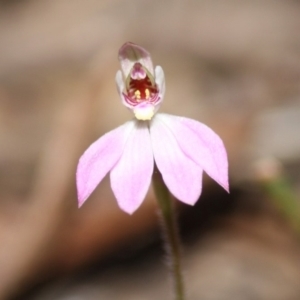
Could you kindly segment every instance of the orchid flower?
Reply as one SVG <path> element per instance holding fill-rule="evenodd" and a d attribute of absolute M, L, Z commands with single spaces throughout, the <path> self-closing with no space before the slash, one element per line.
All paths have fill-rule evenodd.
<path fill-rule="evenodd" d="M 117 88 L 123 104 L 133 112 L 135 118 L 121 126 L 105 134 L 91 145 L 80 158 L 77 170 L 77 183 L 79 206 L 82 205 L 109 171 L 111 187 L 120 208 L 131 215 L 142 204 L 150 185 L 155 163 L 166 185 L 175 198 L 187 204 L 192 205 L 199 199 L 202 188 L 202 176 L 204 171 L 228 192 L 228 166 L 226 150 L 220 137 L 204 124 L 188 118 L 164 114 L 156 114 L 164 98 L 165 90 L 165 79 L 163 69 L 159 66 L 153 67 L 150 55 L 144 48 L 132 43 L 126 43 L 119 49 L 119 57 L 121 68 L 116 75 Z"/>

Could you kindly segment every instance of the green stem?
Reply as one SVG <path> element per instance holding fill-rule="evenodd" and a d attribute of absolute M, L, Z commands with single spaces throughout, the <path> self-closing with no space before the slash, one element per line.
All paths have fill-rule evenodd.
<path fill-rule="evenodd" d="M 294 192 L 292 187 L 288 180 L 283 176 L 278 176 L 267 181 L 263 182 L 263 186 L 268 194 L 270 195 L 275 202 L 276 205 L 288 219 L 294 230 L 300 233 L 300 209 L 299 202 L 297 198 L 296 193 Z"/>
<path fill-rule="evenodd" d="M 178 232 L 176 224 L 176 220 L 172 200 L 169 192 L 162 179 L 160 172 L 155 168 L 153 175 L 153 183 L 154 189 L 161 212 L 162 228 L 164 233 L 165 247 L 170 260 L 171 275 L 173 279 L 175 292 L 175 300 L 184 300 L 184 289 L 182 272 L 181 268 L 180 245 L 180 241 Z"/>

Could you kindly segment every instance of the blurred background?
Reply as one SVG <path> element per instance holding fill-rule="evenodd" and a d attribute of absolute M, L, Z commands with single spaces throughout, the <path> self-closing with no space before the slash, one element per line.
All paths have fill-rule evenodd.
<path fill-rule="evenodd" d="M 121 104 L 115 86 L 114 77 L 118 68 L 117 51 L 124 42 L 131 41 L 148 49 L 155 63 L 163 66 L 166 76 L 167 92 L 161 111 L 193 118 L 207 124 L 223 138 L 229 157 L 231 191 L 229 195 L 210 179 L 205 176 L 203 194 L 194 208 L 178 204 L 180 229 L 183 243 L 184 266 L 188 299 L 300 300 L 300 212 L 299 207 L 300 183 L 300 1 L 294 0 L 185 0 L 108 0 L 0 0 L 0 299 L 16 300 L 65 299 L 73 300 L 88 299 L 171 299 L 170 284 L 160 237 L 155 199 L 151 188 L 141 208 L 131 217 L 120 211 L 110 189 L 109 180 L 105 179 L 81 209 L 77 208 L 75 172 L 78 159 L 90 143 L 106 132 L 133 117 Z"/>

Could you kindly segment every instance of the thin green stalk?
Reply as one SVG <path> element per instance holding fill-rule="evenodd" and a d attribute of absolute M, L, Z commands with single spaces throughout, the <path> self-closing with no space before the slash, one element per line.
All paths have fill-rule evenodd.
<path fill-rule="evenodd" d="M 299 201 L 291 185 L 287 179 L 283 176 L 279 176 L 274 178 L 273 178 L 268 181 L 263 182 L 263 186 L 268 194 L 271 196 L 275 203 L 275 204 L 282 212 L 288 220 L 295 231 L 296 230 L 300 234 L 300 210 Z"/>
<path fill-rule="evenodd" d="M 256 177 L 259 182 L 276 206 L 280 211 L 287 219 L 291 225 L 294 230 L 299 234 L 300 232 L 300 206 L 298 197 L 291 183 L 285 174 L 283 166 L 280 161 L 273 157 L 269 157 L 258 161 L 255 165 Z"/>
<path fill-rule="evenodd" d="M 184 300 L 184 289 L 182 272 L 181 268 L 180 245 L 180 241 L 178 232 L 176 224 L 176 219 L 173 205 L 171 197 L 169 192 L 162 179 L 160 172 L 159 172 L 156 167 L 153 176 L 153 183 L 154 189 L 161 213 L 162 224 L 162 228 L 164 235 L 165 248 L 169 257 L 170 263 L 171 275 L 174 283 L 175 295 L 175 300 Z"/>

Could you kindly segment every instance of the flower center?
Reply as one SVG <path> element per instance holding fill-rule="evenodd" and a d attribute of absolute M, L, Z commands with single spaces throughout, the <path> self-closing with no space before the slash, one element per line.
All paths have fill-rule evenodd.
<path fill-rule="evenodd" d="M 155 104 L 159 99 L 158 94 L 158 90 L 154 78 L 146 68 L 139 63 L 135 63 L 126 81 L 126 88 L 127 94 L 124 94 L 125 98 L 129 104 L 134 106 L 139 104 L 142 102 L 149 102 Z"/>

